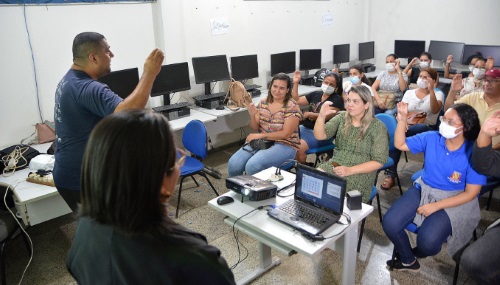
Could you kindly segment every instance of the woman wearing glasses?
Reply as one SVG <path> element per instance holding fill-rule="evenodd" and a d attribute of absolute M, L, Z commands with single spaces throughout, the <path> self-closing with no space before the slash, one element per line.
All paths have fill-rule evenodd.
<path fill-rule="evenodd" d="M 166 205 L 173 194 L 185 156 L 176 150 L 172 133 L 166 118 L 160 114 L 145 110 L 130 110 L 112 114 L 101 121 L 92 132 L 84 156 L 82 168 L 80 217 L 74 239 L 67 258 L 67 268 L 79 284 L 235 284 L 234 278 L 219 250 L 209 245 L 203 235 L 189 230 L 171 220 L 168 215 Z"/>
<path fill-rule="evenodd" d="M 336 148 L 330 161 L 320 164 L 318 167 L 324 170 L 346 178 L 347 182 L 347 191 L 354 190 L 359 190 L 362 194 L 362 201 L 366 203 L 370 195 L 376 172 L 382 165 L 386 163 L 388 158 L 389 140 L 387 130 L 384 124 L 373 116 L 373 99 L 369 88 L 362 86 L 353 86 L 348 94 L 346 111 L 340 112 L 329 121 L 325 123 L 327 117 L 337 113 L 336 109 L 331 109 L 331 102 L 325 102 L 322 106 L 314 128 L 314 135 L 316 139 L 323 140 L 335 137 Z"/>
<path fill-rule="evenodd" d="M 442 117 L 439 132 L 433 131 L 423 133 L 407 138 L 405 134 L 408 110 L 408 105 L 404 103 L 399 103 L 397 117 L 398 123 L 395 134 L 395 146 L 402 151 L 410 151 L 415 154 L 424 153 L 424 168 L 421 176 L 390 208 L 384 216 L 382 225 L 385 233 L 393 243 L 398 254 L 395 262 L 390 261 L 386 262 L 396 270 L 418 272 L 420 267 L 417 259 L 435 255 L 441 250 L 442 244 L 446 242 L 449 255 L 453 256 L 468 243 L 480 219 L 480 212 L 477 196 L 486 181 L 486 177 L 477 173 L 472 167 L 471 158 L 473 146 L 480 130 L 478 114 L 471 106 L 464 104 L 454 104 Z M 412 248 L 405 229 L 410 223 L 414 223 L 420 228 L 416 239 L 416 247 Z"/>
<path fill-rule="evenodd" d="M 301 106 L 310 105 L 309 109 L 303 113 L 303 118 L 299 127 L 300 129 L 300 146 L 296 156 L 297 161 L 301 163 L 306 163 L 307 155 L 306 153 L 308 149 L 322 147 L 332 143 L 333 138 L 326 140 L 319 140 L 315 139 L 313 129 L 321 107 L 325 101 L 332 102 L 331 108 L 337 111 L 345 110 L 342 95 L 342 77 L 336 72 L 327 72 L 322 81 L 321 91 L 312 92 L 299 98 L 298 91 L 298 87 L 301 77 L 300 71 L 295 71 L 293 79 L 294 83 L 292 91 L 292 98 Z M 335 115 L 333 114 L 326 118 L 326 122 L 329 120 Z"/>
<path fill-rule="evenodd" d="M 423 123 L 409 126 L 405 137 L 410 137 L 420 133 L 428 131 L 433 129 L 433 126 L 437 124 L 437 119 L 442 108 L 444 100 L 444 94 L 439 89 L 435 89 L 438 81 L 438 74 L 435 69 L 429 68 L 420 71 L 417 82 L 418 88 L 406 91 L 401 102 L 408 104 L 408 112 L 426 113 L 426 117 Z M 385 178 L 380 186 L 381 189 L 388 190 L 394 187 L 397 167 L 401 155 L 401 151 L 396 149 L 389 156 L 394 159 L 394 165 L 385 171 Z"/>

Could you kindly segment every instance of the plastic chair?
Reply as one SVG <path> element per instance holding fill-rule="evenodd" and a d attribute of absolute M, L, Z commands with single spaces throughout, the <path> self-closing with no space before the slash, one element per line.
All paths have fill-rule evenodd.
<path fill-rule="evenodd" d="M 197 174 L 205 178 L 217 197 L 219 195 L 211 182 L 208 178 L 204 171 L 204 165 L 202 161 L 207 155 L 207 132 L 203 123 L 198 120 L 191 120 L 186 126 L 183 133 L 182 140 L 184 146 L 191 154 L 191 156 L 187 156 L 183 166 L 180 168 L 180 182 L 176 212 L 176 218 L 178 218 L 179 208 L 181 197 L 183 181 L 187 177 L 191 177 L 197 186 L 198 187 L 200 186 L 193 176 Z"/>
<path fill-rule="evenodd" d="M 456 262 L 455 271 L 454 269 L 453 283 L 451 284 L 456 285 L 457 283 L 459 271 L 460 265 L 459 267 L 460 261 L 460 257 Z M 415 233 L 413 234 L 418 234 L 419 228 L 418 226 L 413 223 L 410 223 L 405 229 L 410 232 Z M 391 272 L 393 269 L 393 264 L 394 264 L 397 253 L 398 252 L 394 249 L 393 248 L 392 261 L 390 268 Z"/>
<path fill-rule="evenodd" d="M 376 186 L 372 186 L 372 191 L 370 195 L 369 199 L 367 202 L 367 204 L 372 205 L 373 200 L 376 196 L 377 200 L 378 211 L 380 223 L 382 223 L 382 215 L 381 210 L 380 201 L 378 193 Z M 362 221 L 360 229 L 360 232 L 358 240 L 357 248 L 357 252 L 360 252 L 361 241 L 363 236 L 365 223 L 366 222 L 366 218 L 365 217 Z M 376 178 L 375 181 L 376 183 Z"/>
<path fill-rule="evenodd" d="M 395 150 L 396 149 L 394 145 L 394 134 L 396 129 L 397 123 L 397 122 L 394 116 L 388 114 L 382 113 L 375 115 L 375 117 L 384 123 L 387 129 L 389 136 L 390 140 L 389 145 L 389 151 Z M 377 173 L 376 177 L 378 177 L 379 173 L 384 170 L 388 169 L 394 165 L 394 163 L 393 159 L 389 157 L 388 161 L 378 170 L 377 169 Z M 400 179 L 398 174 L 396 170 L 396 176 L 397 182 L 400 192 L 401 196 L 403 194 Z"/>
<path fill-rule="evenodd" d="M 333 152 L 335 145 L 332 141 L 332 143 L 321 147 L 308 149 L 306 152 L 307 155 L 311 154 L 315 154 L 316 158 L 314 163 L 314 167 L 316 167 L 318 162 L 319 162 L 319 156 L 322 154 L 326 153 Z"/>

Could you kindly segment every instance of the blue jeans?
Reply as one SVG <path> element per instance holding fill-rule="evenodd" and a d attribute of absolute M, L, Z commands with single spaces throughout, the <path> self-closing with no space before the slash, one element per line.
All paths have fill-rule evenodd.
<path fill-rule="evenodd" d="M 383 218 L 382 226 L 385 233 L 394 245 L 394 249 L 398 252 L 402 262 L 408 264 L 413 262 L 417 256 L 420 258 L 436 255 L 441 249 L 442 245 L 452 233 L 451 223 L 448 216 L 444 210 L 440 210 L 435 212 L 426 218 L 420 227 L 417 236 L 417 247 L 413 252 L 409 238 L 405 230 L 406 226 L 412 223 L 420 203 L 421 192 L 416 186 L 411 186 L 389 209 Z"/>
<path fill-rule="evenodd" d="M 333 137 L 329 139 L 325 140 L 317 140 L 314 136 L 314 131 L 301 125 L 299 126 L 300 130 L 300 138 L 304 140 L 307 144 L 309 148 L 309 149 L 322 147 L 331 144 L 333 140 Z"/>
<path fill-rule="evenodd" d="M 229 159 L 228 166 L 228 173 L 229 177 L 243 174 L 244 171 L 247 175 L 251 175 L 273 166 L 278 167 L 284 162 L 289 159 L 294 159 L 297 151 L 293 147 L 280 143 L 276 143 L 271 147 L 264 150 L 254 150 L 248 145 L 241 148 Z"/>

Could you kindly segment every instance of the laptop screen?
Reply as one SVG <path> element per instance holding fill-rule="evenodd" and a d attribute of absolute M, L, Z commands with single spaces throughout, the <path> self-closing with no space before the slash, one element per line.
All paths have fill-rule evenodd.
<path fill-rule="evenodd" d="M 343 178 L 330 173 L 319 170 L 300 164 L 298 164 L 297 169 L 295 195 L 295 200 L 301 201 L 319 208 L 331 213 L 339 215 L 342 214 L 346 189 L 346 180 Z"/>

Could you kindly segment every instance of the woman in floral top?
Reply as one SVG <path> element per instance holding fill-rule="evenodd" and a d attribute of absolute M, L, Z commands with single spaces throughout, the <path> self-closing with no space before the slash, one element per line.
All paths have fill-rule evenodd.
<path fill-rule="evenodd" d="M 292 98 L 292 89 L 290 77 L 282 73 L 274 75 L 270 85 L 268 96 L 264 99 L 256 106 L 251 103 L 247 105 L 250 118 L 250 128 L 259 132 L 249 134 L 246 139 L 246 143 L 256 139 L 265 139 L 275 141 L 274 145 L 267 149 L 253 149 L 250 145 L 246 144 L 235 153 L 230 159 L 228 163 L 228 170 L 229 176 L 241 175 L 245 172 L 248 175 L 252 175 L 260 171 L 273 166 L 277 167 L 288 159 L 293 159 L 295 156 L 300 144 L 299 135 L 299 123 L 302 118 L 302 114 L 298 105 Z"/>

